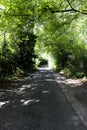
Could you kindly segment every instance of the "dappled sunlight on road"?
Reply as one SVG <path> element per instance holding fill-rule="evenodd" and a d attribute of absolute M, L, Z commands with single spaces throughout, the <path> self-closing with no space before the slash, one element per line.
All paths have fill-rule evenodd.
<path fill-rule="evenodd" d="M 71 85 L 69 86 L 72 87 L 81 86 L 83 83 L 81 79 L 77 79 L 65 78 L 66 77 L 60 74 L 58 74 L 57 77 L 57 82 L 59 83 L 63 83 L 67 85 Z"/>
<path fill-rule="evenodd" d="M 31 88 L 31 85 L 27 84 L 23 85 L 15 91 L 18 95 L 19 94 L 23 93 L 24 90 Z"/>
<path fill-rule="evenodd" d="M 72 87 L 81 86 L 83 83 L 81 80 L 77 79 L 66 79 L 65 82 L 67 85 L 72 84 Z M 73 86 L 73 85 L 74 85 L 75 86 Z"/>
<path fill-rule="evenodd" d="M 58 128 L 61 130 L 63 129 L 68 130 L 72 130 L 75 128 L 80 127 L 81 122 L 75 112 L 69 104 L 66 99 L 57 83 L 53 73 L 49 69 L 45 67 L 41 67 L 39 70 L 22 79 L 15 82 L 11 84 L 12 86 L 9 85 L 7 88 L 4 88 L 0 89 L 0 128 L 3 128 L 3 130 L 7 130 L 9 127 L 9 130 L 13 130 L 11 129 L 18 130 L 53 130 L 53 129 L 57 130 Z M 60 82 L 64 82 L 63 81 L 67 83 L 69 81 L 66 81 L 64 77 L 61 78 L 60 74 L 58 77 L 58 81 Z M 83 124 L 81 128 L 85 128 L 83 126 Z"/>
<path fill-rule="evenodd" d="M 4 107 L 2 106 L 10 103 L 9 102 L 9 101 L 4 101 L 0 102 L 0 108 Z"/>
<path fill-rule="evenodd" d="M 43 65 L 43 66 L 38 68 L 38 70 L 43 71 L 45 70 L 46 71 L 51 69 L 47 66 L 45 65 Z"/>
<path fill-rule="evenodd" d="M 12 86 L 8 86 L 6 89 L 2 88 L 4 89 L 0 89 L 0 109 L 4 109 L 4 106 L 7 110 L 11 107 L 12 108 L 17 108 L 21 107 L 21 109 L 23 105 L 26 106 L 28 106 L 32 104 L 33 103 L 37 103 L 41 102 L 40 95 L 45 95 L 50 94 L 50 90 L 46 88 L 46 85 L 45 88 L 43 83 L 42 85 L 43 80 L 45 81 L 53 82 L 54 80 L 55 79 L 51 79 L 50 75 L 48 74 L 49 73 L 45 74 L 45 78 L 43 79 L 43 73 L 44 72 L 45 72 L 50 69 L 46 66 L 44 66 L 40 68 L 38 69 L 40 70 L 35 72 L 35 73 L 30 74 L 30 76 L 24 77 L 24 78 L 10 84 Z M 41 72 L 38 71 L 41 71 L 43 72 L 41 74 Z"/>
<path fill-rule="evenodd" d="M 50 92 L 48 91 L 42 91 L 43 95 L 45 92 L 45 94 Z"/>
<path fill-rule="evenodd" d="M 23 104 L 21 105 L 28 105 L 33 102 L 40 102 L 40 100 L 36 99 L 24 100 L 23 99 L 19 101 Z"/>

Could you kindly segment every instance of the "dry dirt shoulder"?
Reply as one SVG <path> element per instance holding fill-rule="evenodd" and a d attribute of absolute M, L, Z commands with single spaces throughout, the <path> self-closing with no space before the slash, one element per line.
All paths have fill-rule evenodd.
<path fill-rule="evenodd" d="M 68 78 L 65 76 L 58 73 L 55 73 L 56 80 L 60 86 L 60 87 L 68 100 L 71 104 L 76 112 L 79 116 L 81 120 L 82 120 L 86 127 L 87 127 L 87 81 L 84 81 L 80 79 L 76 79 Z"/>

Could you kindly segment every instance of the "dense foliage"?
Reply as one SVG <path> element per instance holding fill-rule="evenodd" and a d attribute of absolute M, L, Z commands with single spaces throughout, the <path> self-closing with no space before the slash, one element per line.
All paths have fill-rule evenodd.
<path fill-rule="evenodd" d="M 27 70 L 32 70 L 34 67 L 34 59 L 35 57 L 34 52 L 34 48 L 36 40 L 36 37 L 33 32 L 34 22 L 35 20 L 33 16 L 34 15 L 34 11 L 33 9 L 34 3 L 31 2 L 28 6 L 27 3 L 23 1 L 24 2 L 20 1 L 16 0 L 17 1 L 13 1 L 7 0 L 9 1 L 2 1 L 1 4 L 3 8 L 2 7 L 0 14 L 1 12 L 1 19 L 0 24 L 1 28 L 0 33 L 1 31 L 0 48 L 0 75 L 3 76 L 18 73 L 23 72 Z M 30 7 L 29 11 L 27 11 L 27 7 L 28 8 Z M 27 12 L 29 14 L 24 14 Z"/>
<path fill-rule="evenodd" d="M 31 70 L 35 67 L 35 62 L 38 62 L 38 59 L 42 59 L 40 58 L 42 57 L 49 61 L 48 62 L 50 67 L 54 69 L 61 70 L 71 75 L 75 75 L 78 77 L 87 75 L 87 38 L 86 40 L 87 28 L 86 26 L 87 22 L 87 4 L 86 0 L 32 0 L 1 0 L 0 3 L 0 75 L 3 76 L 16 73 L 19 71 Z M 37 63 L 36 63 L 37 66 L 39 64 Z M 37 59 L 35 55 L 37 55 Z"/>
<path fill-rule="evenodd" d="M 44 12 L 43 17 L 40 18 L 39 22 L 37 22 L 37 28 L 36 35 L 37 33 L 39 37 L 38 38 L 36 49 L 37 52 L 40 51 L 39 53 L 43 56 L 41 57 L 45 57 L 47 58 L 49 62 L 49 66 L 54 69 L 61 70 L 65 73 L 78 77 L 82 77 L 87 75 L 87 41 L 86 36 L 87 32 L 86 23 L 87 25 L 87 20 L 86 15 L 87 17 L 86 5 L 87 5 L 86 1 L 73 1 L 75 0 L 70 1 L 66 0 L 66 1 L 61 0 L 63 1 L 54 1 L 50 2 L 50 1 L 44 4 L 45 8 L 44 6 Z M 44 52 L 44 56 L 43 54 Z"/>

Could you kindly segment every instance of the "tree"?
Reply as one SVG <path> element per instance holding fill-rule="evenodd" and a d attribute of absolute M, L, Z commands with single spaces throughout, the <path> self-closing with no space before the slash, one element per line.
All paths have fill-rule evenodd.
<path fill-rule="evenodd" d="M 35 18 L 33 17 L 34 13 L 34 9 L 35 3 L 34 1 L 30 1 L 30 3 L 25 2 L 27 1 L 21 0 L 23 1 L 18 0 L 12 1 L 14 0 L 8 0 L 6 1 L 1 1 L 1 8 L 3 4 L 3 8 L 4 7 L 1 11 L 1 26 L 0 24 L 2 31 L 1 29 L 1 33 L 5 32 L 7 33 L 3 33 L 9 36 L 8 37 L 4 36 L 3 47 L 1 52 L 0 63 L 0 69 L 1 75 L 6 75 L 14 72 L 19 68 L 23 70 L 23 71 L 26 69 L 30 70 L 34 68 L 34 56 L 35 58 L 34 51 L 35 42 L 36 37 L 33 33 L 34 22 Z"/>
<path fill-rule="evenodd" d="M 77 71 L 76 72 L 80 70 L 85 73 L 86 69 L 85 62 L 81 59 L 86 59 L 86 25 L 87 19 L 86 21 L 87 9 L 86 11 L 87 4 L 86 0 L 48 0 L 36 0 L 38 1 L 30 0 L 25 1 L 23 0 L 9 0 L 5 1 L 1 0 L 0 3 L 0 15 L 1 19 L 0 24 L 0 30 L 1 34 L 5 34 L 4 32 L 6 32 L 6 37 L 4 41 L 2 46 L 1 53 L 2 53 L 3 48 L 6 53 L 3 53 L 4 59 L 3 61 L 1 57 L 1 59 L 4 63 L 9 61 L 13 58 L 13 62 L 16 56 L 17 61 L 12 63 L 12 67 L 8 67 L 13 69 L 18 67 L 23 69 L 27 67 L 27 69 L 29 64 L 32 67 L 28 67 L 32 68 L 34 61 L 34 57 L 35 57 L 34 53 L 42 55 L 43 53 L 47 56 L 48 60 L 54 62 L 53 67 L 53 68 L 57 69 L 70 68 L 68 69 L 75 68 L 73 69 Z M 76 61 L 76 66 L 72 63 Z M 5 43 L 7 45 L 4 47 Z M 36 40 L 36 36 L 37 38 L 37 43 Z M 4 54 L 5 54 L 6 56 L 5 58 Z M 0 70 L 2 70 L 2 66 L 1 68 Z M 80 54 L 81 52 L 82 56 Z M 78 65 L 81 64 L 81 66 Z M 5 59 L 7 58 L 8 60 Z M 75 67 L 78 66 L 80 67 Z M 78 68 L 80 69 L 75 69 Z"/>

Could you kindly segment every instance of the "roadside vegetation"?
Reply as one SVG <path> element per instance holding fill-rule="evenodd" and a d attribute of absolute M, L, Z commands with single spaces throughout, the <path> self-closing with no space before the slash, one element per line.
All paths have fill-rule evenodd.
<path fill-rule="evenodd" d="M 87 9 L 86 11 L 87 4 L 86 0 L 77 0 L 79 1 L 73 0 L 41 0 L 33 1 L 35 0 L 30 1 L 30 0 L 26 1 L 22 0 L 9 0 L 5 1 L 1 0 L 0 3 L 0 79 L 4 79 L 7 77 L 14 75 L 14 76 L 23 75 L 29 72 L 29 71 L 36 70 L 39 66 L 43 64 L 48 63 L 49 67 L 55 70 L 61 71 L 65 74 L 79 78 L 87 77 L 87 22 Z"/>

